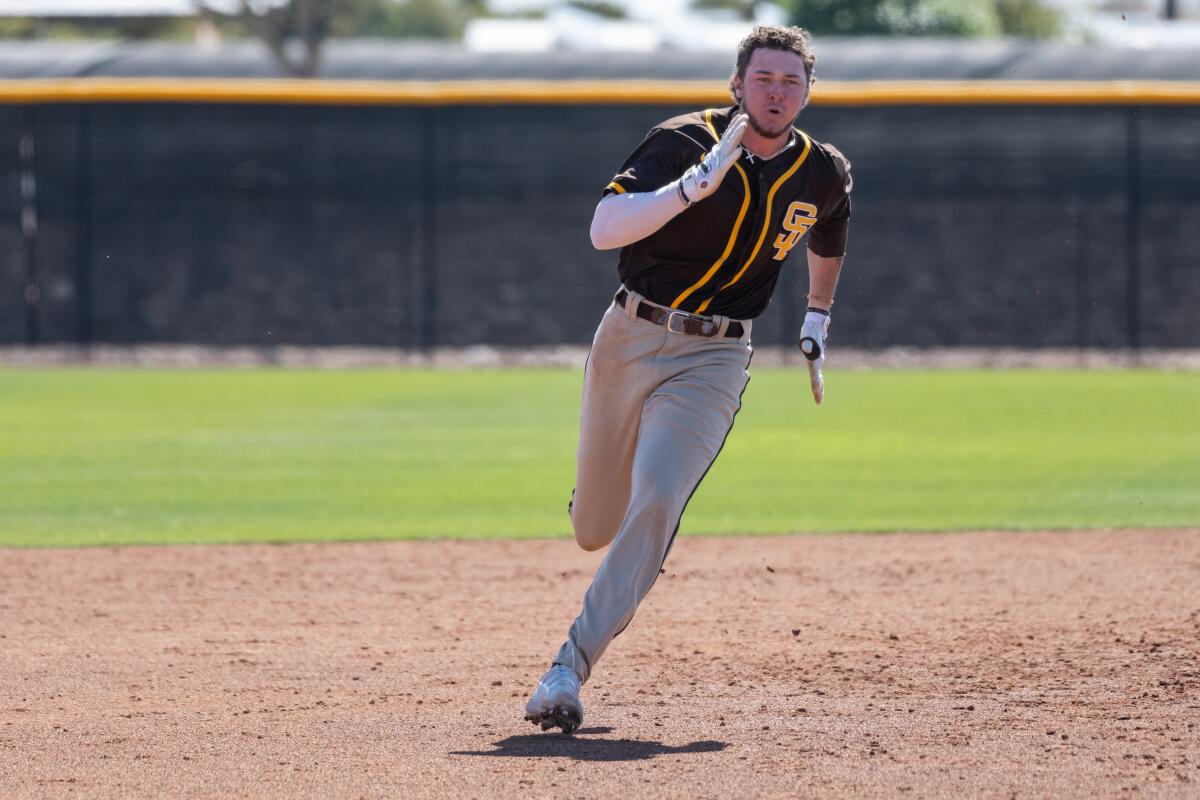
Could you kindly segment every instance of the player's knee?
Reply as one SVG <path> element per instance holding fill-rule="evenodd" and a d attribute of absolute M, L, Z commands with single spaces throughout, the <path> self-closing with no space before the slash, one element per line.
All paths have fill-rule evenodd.
<path fill-rule="evenodd" d="M 596 551 L 607 545 L 611 539 L 611 535 L 607 535 L 603 527 L 591 522 L 586 522 L 577 516 L 572 517 L 575 540 L 578 546 L 585 551 Z"/>
<path fill-rule="evenodd" d="M 586 538 L 581 536 L 577 531 L 575 537 L 576 542 L 579 547 L 585 551 L 591 552 L 600 550 L 609 543 L 602 539 Z"/>
<path fill-rule="evenodd" d="M 601 549 L 610 543 L 615 533 L 615 527 L 606 521 L 595 516 L 581 513 L 579 507 L 575 506 L 571 517 L 576 542 L 580 548 L 586 551 L 595 551 Z"/>

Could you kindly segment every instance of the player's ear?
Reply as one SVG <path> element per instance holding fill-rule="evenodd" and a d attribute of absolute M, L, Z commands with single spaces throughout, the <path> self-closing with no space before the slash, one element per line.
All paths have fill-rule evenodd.
<path fill-rule="evenodd" d="M 807 107 L 811 99 L 814 85 L 817 79 L 809 74 L 807 83 L 806 83 L 804 96 L 802 106 L 802 110 Z"/>

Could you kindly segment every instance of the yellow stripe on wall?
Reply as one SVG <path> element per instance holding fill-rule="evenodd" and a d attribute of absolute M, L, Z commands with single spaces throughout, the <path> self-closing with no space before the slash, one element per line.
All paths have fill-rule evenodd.
<path fill-rule="evenodd" d="M 1065 105 L 1200 104 L 1200 82 L 1168 81 L 898 81 L 842 82 L 814 86 L 813 102 L 828 105 L 936 105 L 977 104 L 981 105 L 1060 104 Z"/>
<path fill-rule="evenodd" d="M 594 81 L 374 81 L 265 79 L 118 78 L 0 80 L 0 103 L 153 102 L 364 105 L 663 104 L 732 104 L 723 81 L 598 80 Z M 1200 82 L 1166 81 L 911 81 L 817 82 L 813 90 L 813 104 L 832 106 L 1061 104 L 1066 105 L 1200 105 Z"/>
<path fill-rule="evenodd" d="M 689 103 L 699 96 L 720 96 L 720 84 L 707 82 L 616 81 L 404 81 L 261 79 L 188 79 L 84 78 L 80 79 L 37 79 L 0 81 L 0 102 L 166 102 L 275 103 L 349 105 L 562 104 Z"/>

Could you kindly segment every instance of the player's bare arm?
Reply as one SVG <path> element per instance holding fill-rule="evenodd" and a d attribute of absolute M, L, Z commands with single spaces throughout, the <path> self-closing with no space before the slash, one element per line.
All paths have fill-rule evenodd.
<path fill-rule="evenodd" d="M 689 168 L 680 178 L 653 192 L 612 194 L 601 200 L 596 209 L 590 230 L 591 241 L 597 250 L 616 249 L 640 240 L 652 234 L 685 209 L 715 192 L 730 169 L 742 154 L 741 141 L 747 129 L 748 119 L 744 114 L 733 119 L 722 137 L 699 163 Z"/>
<path fill-rule="evenodd" d="M 818 255 L 809 248 L 807 256 L 809 283 L 808 306 L 817 308 L 829 312 L 833 304 L 839 276 L 845 256 L 825 257 Z"/>

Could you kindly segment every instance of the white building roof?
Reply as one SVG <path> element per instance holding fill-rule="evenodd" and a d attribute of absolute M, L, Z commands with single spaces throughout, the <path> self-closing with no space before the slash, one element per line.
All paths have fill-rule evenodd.
<path fill-rule="evenodd" d="M 59 17 L 149 16 L 191 16 L 197 13 L 196 0 L 3 0 L 0 4 L 0 16 Z M 238 7 L 236 0 L 206 0 L 209 6 L 219 10 L 232 11 Z"/>
<path fill-rule="evenodd" d="M 468 23 L 463 44 L 474 52 L 544 52 L 552 50 L 652 52 L 663 47 L 688 51 L 731 50 L 753 24 L 783 24 L 787 17 L 778 5 L 758 3 L 754 22 L 743 21 L 730 12 L 693 10 L 690 0 L 609 0 L 626 10 L 627 19 L 612 20 L 571 7 L 565 0 L 489 0 L 489 8 L 499 14 L 545 11 L 544 19 L 482 18 Z M 1158 18 L 1164 5 L 1160 0 L 1127 0 L 1121 4 L 1108 0 L 1042 0 L 1066 13 L 1067 41 L 1091 41 L 1101 45 L 1133 47 L 1140 50 L 1169 49 L 1192 49 L 1200 44 L 1200 0 L 1179 0 L 1180 10 L 1192 19 L 1166 21 Z M 0 16 L 80 17 L 123 16 L 192 16 L 197 10 L 197 0 L 0 0 Z M 211 7 L 235 12 L 240 0 L 205 0 Z M 255 5 L 266 6 L 287 0 L 255 0 Z"/>

